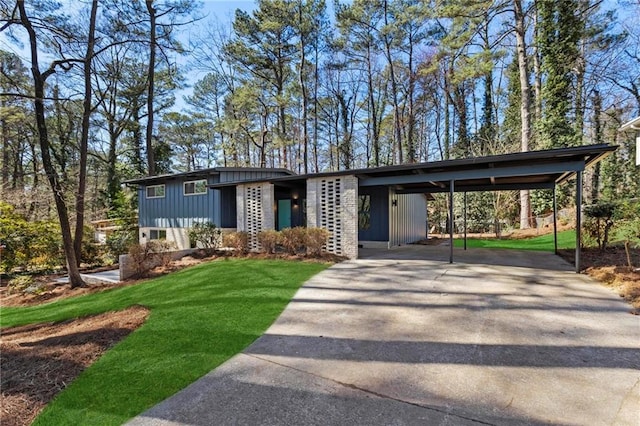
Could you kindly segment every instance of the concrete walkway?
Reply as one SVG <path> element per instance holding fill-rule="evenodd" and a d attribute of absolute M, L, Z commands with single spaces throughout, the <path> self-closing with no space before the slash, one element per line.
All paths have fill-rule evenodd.
<path fill-rule="evenodd" d="M 629 314 L 630 307 L 611 291 L 572 271 L 572 267 L 557 257 L 547 253 L 488 250 L 456 250 L 454 264 L 445 263 L 449 253 L 437 247 L 409 246 L 389 251 L 362 250 L 362 259 L 338 264 L 308 281 L 269 330 L 247 349 L 190 386 L 129 422 L 133 425 L 409 425 L 521 424 L 640 425 L 640 317 Z"/>
<path fill-rule="evenodd" d="M 120 282 L 120 274 L 118 269 L 89 273 L 84 273 L 80 274 L 82 278 L 87 284 L 104 283 L 115 284 Z M 56 282 L 61 283 L 68 283 L 70 277 L 66 276 L 56 280 Z"/>

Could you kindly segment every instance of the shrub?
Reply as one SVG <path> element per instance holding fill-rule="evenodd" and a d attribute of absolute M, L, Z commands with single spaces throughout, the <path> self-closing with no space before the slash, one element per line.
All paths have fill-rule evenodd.
<path fill-rule="evenodd" d="M 633 219 L 624 221 L 619 224 L 616 229 L 616 237 L 624 242 L 625 251 L 627 259 L 628 266 L 631 271 L 634 267 L 631 255 L 631 247 L 640 247 L 640 218 L 635 218 Z"/>
<path fill-rule="evenodd" d="M 223 245 L 234 249 L 236 255 L 241 255 L 248 253 L 249 243 L 249 237 L 248 233 L 243 231 L 229 233 L 223 236 Z"/>
<path fill-rule="evenodd" d="M 102 253 L 101 246 L 94 242 L 94 229 L 89 226 L 85 226 L 83 230 L 83 237 L 81 251 L 81 262 L 92 265 L 102 262 L 101 257 Z"/>
<path fill-rule="evenodd" d="M 286 228 L 281 231 L 282 239 L 282 244 L 287 253 L 294 255 L 305 248 L 306 236 L 306 228 L 302 227 L 295 227 L 293 228 Z"/>
<path fill-rule="evenodd" d="M 54 221 L 29 221 L 21 215 L 16 213 L 14 208 L 9 204 L 0 201 L 0 244 L 5 246 L 1 254 L 0 270 L 9 273 L 15 268 L 29 271 L 48 269 L 56 269 L 62 267 L 65 263 L 60 229 L 58 224 Z"/>
<path fill-rule="evenodd" d="M 119 255 L 124 254 L 129 252 L 130 248 L 138 242 L 138 227 L 127 227 L 129 228 L 120 229 L 113 232 L 108 235 L 106 240 L 107 252 L 114 262 L 118 262 Z"/>
<path fill-rule="evenodd" d="M 7 286 L 9 293 L 24 292 L 28 288 L 34 284 L 33 276 L 29 275 L 21 275 L 12 279 L 8 282 Z"/>
<path fill-rule="evenodd" d="M 307 253 L 312 256 L 320 256 L 323 248 L 327 241 L 330 235 L 329 231 L 323 228 L 307 228 L 306 233 L 305 244 L 307 249 Z"/>
<path fill-rule="evenodd" d="M 609 240 L 609 233 L 614 224 L 614 218 L 616 214 L 616 204 L 609 201 L 598 201 L 590 205 L 584 207 L 584 213 L 587 218 L 584 223 L 585 229 L 591 238 L 594 238 L 600 250 L 605 250 Z"/>
<path fill-rule="evenodd" d="M 175 243 L 162 240 L 152 240 L 142 244 L 135 244 L 130 247 L 129 252 L 130 259 L 133 264 L 137 276 L 141 276 L 147 271 L 159 263 L 161 265 L 167 267 L 171 261 L 171 251 L 175 249 Z"/>
<path fill-rule="evenodd" d="M 199 222 L 195 222 L 188 232 L 190 243 L 192 247 L 198 247 L 198 245 L 207 250 L 216 250 L 220 245 L 222 241 L 222 231 L 215 224 L 208 222 L 201 223 Z"/>
<path fill-rule="evenodd" d="M 277 231 L 273 230 L 266 230 L 258 233 L 257 236 L 258 241 L 261 245 L 263 250 L 267 253 L 271 254 L 275 253 L 276 247 L 280 242 L 282 238 L 281 233 Z"/>

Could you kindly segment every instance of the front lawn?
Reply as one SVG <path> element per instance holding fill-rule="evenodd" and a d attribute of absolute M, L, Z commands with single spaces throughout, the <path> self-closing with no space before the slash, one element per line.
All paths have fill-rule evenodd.
<path fill-rule="evenodd" d="M 122 310 L 135 305 L 143 305 L 151 311 L 146 323 L 113 348 L 86 370 L 50 403 L 35 421 L 35 425 L 66 424 L 121 424 L 183 388 L 242 350 L 263 333 L 282 311 L 300 285 L 315 274 L 326 268 L 326 264 L 269 260 L 227 259 L 204 264 L 137 285 L 84 296 L 66 299 L 43 305 L 19 308 L 3 308 L 0 322 L 2 327 L 67 320 L 105 312 Z"/>
<path fill-rule="evenodd" d="M 467 238 L 467 247 L 472 248 L 484 248 L 507 249 L 547 251 L 554 252 L 554 246 L 553 233 L 530 238 L 508 239 L 499 239 L 493 238 L 489 239 Z M 569 230 L 558 232 L 557 236 L 559 249 L 575 249 L 575 230 Z M 454 240 L 454 247 L 463 247 L 464 243 L 463 238 L 458 238 Z"/>

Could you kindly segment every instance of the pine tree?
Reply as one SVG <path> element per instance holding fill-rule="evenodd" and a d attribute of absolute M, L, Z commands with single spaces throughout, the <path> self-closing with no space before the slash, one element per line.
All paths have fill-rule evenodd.
<path fill-rule="evenodd" d="M 572 89 L 573 79 L 573 69 L 579 56 L 578 44 L 582 35 L 580 29 L 584 27 L 581 22 L 578 12 L 580 8 L 580 0 L 539 0 L 537 4 L 539 16 L 537 40 L 537 44 L 542 60 L 541 71 L 543 75 L 542 93 L 543 116 L 538 122 L 541 137 L 540 146 L 544 148 L 553 148 L 573 146 L 577 144 L 578 139 L 570 116 L 575 95 Z"/>

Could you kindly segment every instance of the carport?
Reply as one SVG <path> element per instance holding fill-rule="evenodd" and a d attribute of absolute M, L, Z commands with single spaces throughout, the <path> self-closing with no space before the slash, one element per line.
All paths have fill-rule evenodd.
<path fill-rule="evenodd" d="M 600 144 L 595 145 L 507 154 L 476 158 L 459 159 L 428 163 L 402 165 L 352 171 L 359 179 L 359 187 L 380 186 L 392 186 L 398 194 L 425 193 L 449 193 L 449 213 L 448 217 L 449 239 L 449 263 L 453 263 L 453 197 L 455 192 L 465 193 L 464 224 L 466 249 L 466 193 L 477 191 L 528 190 L 539 189 L 553 190 L 554 244 L 557 253 L 557 225 L 556 186 L 575 178 L 576 230 L 575 271 L 580 272 L 581 223 L 582 187 L 583 170 L 601 160 L 618 148 L 615 146 Z"/>
<path fill-rule="evenodd" d="M 359 194 L 368 195 L 374 190 L 386 190 L 389 195 L 381 201 L 391 210 L 376 226 L 387 226 L 408 231 L 403 241 L 388 241 L 389 246 L 403 244 L 424 238 L 426 222 L 426 206 L 414 201 L 422 195 L 449 193 L 449 263 L 453 263 L 453 196 L 457 191 L 465 194 L 464 222 L 466 247 L 466 192 L 547 189 L 553 191 L 554 242 L 557 253 L 556 186 L 575 178 L 575 206 L 582 205 L 582 175 L 587 166 L 594 164 L 616 150 L 616 146 L 600 144 L 586 146 L 506 154 L 492 156 L 316 173 L 303 175 L 283 176 L 240 181 L 232 181 L 207 185 L 210 189 L 219 190 L 234 186 L 236 194 L 237 229 L 250 233 L 250 248 L 258 249 L 257 233 L 264 229 L 273 229 L 306 224 L 307 227 L 324 227 L 331 235 L 326 246 L 327 251 L 350 258 L 357 258 L 359 241 Z M 576 237 L 575 270 L 580 272 L 581 208 L 576 208 Z M 371 216 L 382 213 L 371 210 Z"/>

